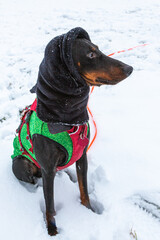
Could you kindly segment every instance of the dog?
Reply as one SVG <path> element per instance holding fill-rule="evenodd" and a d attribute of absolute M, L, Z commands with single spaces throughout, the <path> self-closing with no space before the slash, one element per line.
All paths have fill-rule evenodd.
<path fill-rule="evenodd" d="M 37 84 L 32 88 L 31 92 L 36 94 L 36 99 L 30 107 L 26 108 L 21 118 L 21 122 L 17 132 L 18 136 L 16 136 L 13 143 L 14 147 L 12 170 L 17 179 L 28 183 L 35 184 L 38 178 L 42 177 L 45 202 L 46 206 L 46 223 L 49 235 L 53 236 L 58 233 L 55 218 L 53 183 L 57 171 L 76 163 L 76 168 L 80 192 L 81 203 L 89 209 L 94 210 L 90 203 L 87 187 L 87 149 L 89 141 L 89 130 L 87 106 L 90 86 L 114 85 L 130 76 L 133 70 L 131 66 L 109 57 L 104 54 L 99 50 L 98 46 L 92 43 L 88 34 L 84 29 L 78 27 L 71 30 L 67 33 L 52 39 L 45 49 L 45 54 L 39 69 Z"/>

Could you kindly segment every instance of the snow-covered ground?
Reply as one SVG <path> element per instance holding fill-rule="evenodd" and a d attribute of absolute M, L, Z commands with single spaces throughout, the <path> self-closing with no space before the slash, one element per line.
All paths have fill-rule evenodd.
<path fill-rule="evenodd" d="M 40 185 L 36 191 L 28 190 L 18 182 L 12 174 L 11 167 L 12 140 L 19 122 L 19 110 L 33 101 L 35 96 L 30 94 L 29 90 L 36 82 L 38 67 L 42 59 L 45 46 L 53 37 L 66 32 L 74 27 L 80 26 L 87 30 L 93 42 L 106 54 L 125 49 L 145 43 L 150 43 L 145 47 L 137 48 L 131 51 L 115 55 L 114 57 L 134 67 L 133 75 L 117 86 L 96 88 L 91 96 L 89 103 L 98 127 L 98 135 L 96 141 L 88 154 L 89 163 L 88 182 L 91 201 L 101 214 L 96 214 L 87 209 L 80 204 L 78 186 L 77 182 L 72 182 L 65 172 L 58 173 L 55 182 L 55 199 L 57 215 L 56 220 L 59 232 L 55 239 L 60 240 L 129 240 L 136 239 L 136 234 L 138 240 L 160 240 L 160 234 L 160 106 L 160 46 L 159 42 L 160 36 L 160 4 L 158 0 L 135 0 L 131 1 L 125 0 L 107 0 L 89 1 L 62 0 L 56 1 L 52 0 L 0 0 L 0 146 L 0 239 L 7 240 L 46 240 L 51 238 L 47 233 L 43 216 L 44 203 L 42 187 Z M 73 165 L 68 171 L 75 179 L 75 170 Z"/>

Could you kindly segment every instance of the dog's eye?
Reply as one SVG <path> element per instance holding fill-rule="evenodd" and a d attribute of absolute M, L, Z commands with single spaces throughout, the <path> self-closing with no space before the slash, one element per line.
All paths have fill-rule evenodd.
<path fill-rule="evenodd" d="M 95 52 L 91 52 L 87 54 L 87 58 L 88 57 L 91 59 L 96 57 L 97 56 Z"/>

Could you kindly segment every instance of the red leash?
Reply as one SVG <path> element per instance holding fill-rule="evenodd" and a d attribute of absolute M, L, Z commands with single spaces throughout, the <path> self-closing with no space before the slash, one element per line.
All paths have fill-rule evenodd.
<path fill-rule="evenodd" d="M 143 45 L 138 45 L 134 47 L 127 49 L 115 52 L 108 55 L 109 56 L 113 56 L 115 54 L 124 52 L 132 50 L 136 48 L 146 46 L 150 44 L 141 44 Z"/>
<path fill-rule="evenodd" d="M 87 151 L 90 149 L 94 142 L 97 136 L 97 126 L 92 113 L 88 105 L 87 107 L 88 111 L 91 117 L 93 124 L 94 124 L 95 132 L 92 140 L 88 147 Z M 108 56 L 112 56 L 118 53 L 120 53 L 132 50 L 136 48 L 146 46 L 150 44 L 141 44 L 143 45 L 138 45 L 134 47 L 127 49 L 115 52 L 108 55 Z M 90 95 L 93 93 L 94 87 L 92 87 L 91 90 Z"/>
<path fill-rule="evenodd" d="M 40 168 L 40 166 L 35 160 L 26 150 L 23 146 L 20 135 L 21 135 L 21 131 L 24 124 L 26 123 L 27 125 L 27 135 L 26 139 L 29 140 L 30 144 L 31 144 L 31 148 L 29 150 L 32 154 L 33 152 L 33 144 L 30 136 L 29 125 L 28 118 L 30 118 L 31 112 L 34 108 L 35 105 L 36 107 L 36 99 L 33 104 L 32 103 L 31 107 L 26 107 L 23 113 L 22 114 L 20 126 L 16 131 L 18 133 L 18 137 L 20 145 L 21 146 L 20 150 L 22 153 L 22 155 L 25 155 L 32 159 L 32 160 L 37 167 Z"/>

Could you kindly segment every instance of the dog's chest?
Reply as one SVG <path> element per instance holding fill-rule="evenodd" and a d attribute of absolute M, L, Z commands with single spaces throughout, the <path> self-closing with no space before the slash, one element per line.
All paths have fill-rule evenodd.
<path fill-rule="evenodd" d="M 49 129 L 48 124 L 40 120 L 37 115 L 35 111 L 33 111 L 30 117 L 29 124 L 29 132 L 30 138 L 28 138 L 27 124 L 24 124 L 21 130 L 19 138 L 18 136 L 17 136 L 14 141 L 14 153 L 12 156 L 12 158 L 19 155 L 23 155 L 24 156 L 33 162 L 33 158 L 36 162 L 36 157 L 34 151 L 32 142 L 31 142 L 34 134 L 39 134 L 52 140 L 61 146 L 67 154 L 66 160 L 63 166 L 58 167 L 57 170 L 61 170 L 64 168 L 68 167 L 78 160 L 79 159 L 80 159 L 86 146 L 87 146 L 89 141 L 88 137 L 89 129 L 89 125 L 87 124 L 72 127 L 72 128 L 66 131 L 60 132 L 55 134 L 51 133 Z M 21 151 L 22 147 L 21 145 L 22 145 L 23 145 L 23 149 L 27 150 L 25 152 Z M 24 153 L 27 151 L 27 154 Z"/>

